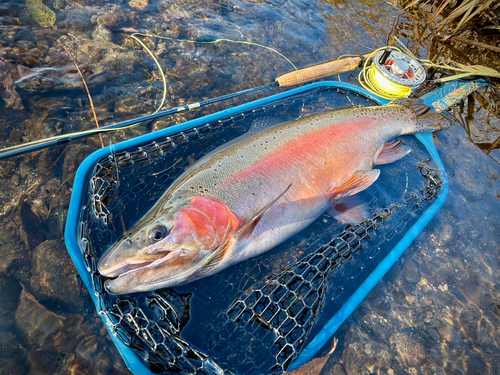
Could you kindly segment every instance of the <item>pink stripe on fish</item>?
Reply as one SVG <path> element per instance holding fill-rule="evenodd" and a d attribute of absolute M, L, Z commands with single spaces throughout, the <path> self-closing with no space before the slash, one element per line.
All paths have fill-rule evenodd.
<path fill-rule="evenodd" d="M 327 125 L 318 130 L 309 132 L 287 142 L 270 153 L 262 157 L 249 167 L 238 172 L 225 180 L 224 183 L 230 184 L 234 184 L 252 180 L 257 176 L 262 176 L 267 175 L 275 171 L 283 170 L 291 167 L 293 161 L 302 158 L 306 155 L 315 155 L 323 152 L 324 148 L 329 147 L 340 139 L 347 139 L 357 133 L 359 134 L 360 128 L 368 127 L 376 121 L 364 118 L 360 119 L 351 120 L 349 126 L 344 126 L 340 127 Z"/>

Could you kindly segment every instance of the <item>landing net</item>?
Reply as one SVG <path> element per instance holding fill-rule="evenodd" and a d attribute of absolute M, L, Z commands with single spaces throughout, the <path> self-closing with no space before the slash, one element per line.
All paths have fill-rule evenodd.
<path fill-rule="evenodd" d="M 253 126 L 268 126 L 334 108 L 375 105 L 373 101 L 357 93 L 332 87 L 324 87 L 211 121 L 193 128 L 109 154 L 99 159 L 86 183 L 88 187 L 82 203 L 79 239 L 98 304 L 98 311 L 105 316 L 116 335 L 141 358 L 146 366 L 156 373 L 207 374 L 280 374 L 285 372 L 300 353 L 395 245 L 437 195 L 443 182 L 425 149 L 413 136 L 401 137 L 414 151 L 398 162 L 382 166 L 379 180 L 360 195 L 370 208 L 370 217 L 358 225 L 344 225 L 325 213 L 309 227 L 274 249 L 260 256 L 238 264 L 220 273 L 177 288 L 120 296 L 108 295 L 103 286 L 105 279 L 97 271 L 98 258 L 148 211 L 171 183 L 190 165 L 208 152 L 245 133 Z"/>

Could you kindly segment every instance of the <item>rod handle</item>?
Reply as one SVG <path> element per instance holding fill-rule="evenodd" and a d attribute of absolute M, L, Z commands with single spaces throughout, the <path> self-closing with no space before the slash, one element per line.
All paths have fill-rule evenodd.
<path fill-rule="evenodd" d="M 356 69 L 360 64 L 362 60 L 360 57 L 348 57 L 338 60 L 332 61 L 308 67 L 281 75 L 276 80 L 279 84 L 280 87 L 284 87 L 298 85 L 306 82 L 349 71 Z M 367 58 L 372 54 L 366 54 L 362 56 Z"/>

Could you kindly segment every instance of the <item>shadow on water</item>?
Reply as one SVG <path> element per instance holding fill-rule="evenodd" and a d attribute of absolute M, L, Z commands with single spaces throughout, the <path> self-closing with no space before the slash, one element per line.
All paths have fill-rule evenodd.
<path fill-rule="evenodd" d="M 328 60 L 349 53 L 364 53 L 385 45 L 400 10 L 383 1 L 198 1 L 136 0 L 111 2 L 96 0 L 56 0 L 43 3 L 55 13 L 54 26 L 40 27 L 23 2 L 3 1 L 0 5 L 0 147 L 6 146 L 94 127 L 88 98 L 73 62 L 56 41 L 60 40 L 72 54 L 88 84 L 100 124 L 108 124 L 154 111 L 162 96 L 162 84 L 153 61 L 128 38 L 135 31 L 196 40 L 231 39 L 253 41 L 277 49 L 300 67 Z M 337 333 L 339 344 L 322 373 L 349 374 L 376 373 L 396 374 L 499 373 L 500 354 L 499 226 L 500 172 L 498 87 L 475 96 L 453 111 L 458 124 L 435 137 L 450 178 L 449 200 L 426 230 Z M 76 168 L 87 155 L 101 147 L 98 136 L 85 140 L 0 162 L 0 374 L 124 374 L 128 372 L 106 332 L 64 246 L 63 233 Z M 200 45 L 144 38 L 166 71 L 168 108 L 265 84 L 292 68 L 284 59 L 262 48 L 228 44 Z M 425 8 L 401 14 L 394 33 L 421 56 L 443 56 L 498 67 L 498 54 L 454 41 L 437 41 L 432 38 L 433 30 L 420 22 L 428 16 Z M 261 96 L 256 95 L 181 114 L 103 136 L 106 145 Z M 495 29 L 486 29 L 483 33 L 496 33 Z"/>

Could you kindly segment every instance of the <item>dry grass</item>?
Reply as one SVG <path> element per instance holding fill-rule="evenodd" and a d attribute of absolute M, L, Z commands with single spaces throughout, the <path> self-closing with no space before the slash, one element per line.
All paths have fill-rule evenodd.
<path fill-rule="evenodd" d="M 443 0 L 434 13 L 427 22 L 430 23 L 434 21 L 437 16 L 443 14 L 444 18 L 441 22 L 436 25 L 436 30 L 441 30 L 448 26 L 454 29 L 446 34 L 445 38 L 450 38 L 460 30 L 464 28 L 467 24 L 475 18 L 484 20 L 483 23 L 494 22 L 498 17 L 500 10 L 500 2 L 497 0 L 464 0 L 459 6 L 455 7 L 456 0 Z M 407 10 L 415 6 L 418 6 L 429 2 L 424 0 L 411 0 L 405 6 L 404 10 Z M 494 24 L 494 28 L 499 26 Z"/>
<path fill-rule="evenodd" d="M 477 75 L 490 77 L 493 85 L 485 91 L 477 92 L 474 96 L 468 98 L 467 113 L 466 119 L 473 119 L 475 112 L 482 109 L 487 112 L 476 130 L 475 139 L 486 153 L 490 153 L 494 150 L 500 148 L 500 135 L 492 142 L 489 134 L 493 131 L 500 133 L 500 0 L 397 0 L 402 8 L 411 18 L 412 22 L 402 24 L 400 28 L 396 27 L 394 38 L 398 39 L 401 35 L 415 53 L 422 47 L 428 52 L 428 60 L 420 60 L 430 71 L 438 73 L 433 77 L 433 82 L 437 83 Z M 466 130 L 471 135 L 468 124 L 462 124 Z M 477 129 L 482 129 L 484 136 L 478 133 Z M 485 148 L 488 143 L 489 147 Z"/>

